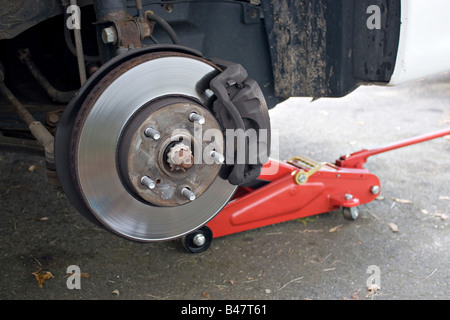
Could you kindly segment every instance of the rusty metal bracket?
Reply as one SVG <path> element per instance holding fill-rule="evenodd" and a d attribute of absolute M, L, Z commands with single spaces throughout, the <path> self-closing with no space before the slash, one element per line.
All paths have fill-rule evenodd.
<path fill-rule="evenodd" d="M 47 130 L 43 124 L 35 119 L 32 115 L 22 104 L 9 89 L 4 82 L 4 78 L 3 67 L 0 62 L 0 91 L 3 95 L 12 105 L 15 109 L 20 118 L 25 122 L 29 129 L 31 133 L 36 139 L 39 143 L 44 149 L 47 168 L 54 171 L 55 170 L 54 149 L 54 138 L 52 134 Z"/>
<path fill-rule="evenodd" d="M 42 73 L 41 71 L 31 59 L 30 52 L 28 48 L 18 50 L 18 55 L 19 59 L 22 63 L 26 65 L 30 72 L 39 84 L 46 92 L 50 96 L 54 102 L 65 103 L 69 102 L 72 97 L 76 94 L 76 90 L 70 91 L 62 91 L 58 90 L 52 86 Z"/>

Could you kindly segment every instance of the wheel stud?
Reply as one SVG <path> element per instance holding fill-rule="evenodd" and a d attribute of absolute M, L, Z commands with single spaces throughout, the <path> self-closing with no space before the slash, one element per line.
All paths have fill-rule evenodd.
<path fill-rule="evenodd" d="M 191 201 L 194 201 L 196 197 L 194 193 L 190 190 L 188 188 L 184 187 L 181 192 L 182 195 L 186 198 Z"/>
<path fill-rule="evenodd" d="M 192 112 L 189 116 L 189 120 L 192 122 L 198 122 L 200 124 L 204 124 L 205 122 L 205 118 L 202 116 L 194 112 Z"/>
<path fill-rule="evenodd" d="M 158 131 L 151 127 L 147 127 L 144 132 L 145 136 L 153 139 L 156 140 L 160 139 L 160 133 Z"/>
<path fill-rule="evenodd" d="M 141 179 L 140 183 L 150 189 L 154 189 L 156 185 L 154 181 L 147 176 L 143 176 Z"/>
<path fill-rule="evenodd" d="M 223 163 L 225 160 L 224 156 L 221 154 L 215 151 L 211 151 L 210 155 L 211 159 L 212 159 L 216 162 L 219 163 Z"/>

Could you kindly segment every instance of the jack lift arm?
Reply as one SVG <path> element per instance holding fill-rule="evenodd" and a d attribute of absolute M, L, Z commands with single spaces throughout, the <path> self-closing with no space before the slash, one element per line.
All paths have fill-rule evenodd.
<path fill-rule="evenodd" d="M 258 180 L 262 185 L 255 188 L 240 186 L 232 199 L 214 218 L 201 228 L 183 237 L 182 242 L 187 251 L 194 253 L 202 252 L 209 248 L 212 239 L 243 231 L 341 209 L 346 219 L 355 220 L 358 216 L 358 206 L 373 201 L 380 193 L 380 182 L 378 178 L 362 166 L 370 156 L 437 138 L 445 136 L 450 134 L 450 128 L 432 133 L 415 137 L 369 150 L 362 150 L 349 155 L 341 156 L 334 164 L 325 162 L 320 163 L 303 156 L 295 157 L 287 161 L 270 160 L 264 165 Z"/>

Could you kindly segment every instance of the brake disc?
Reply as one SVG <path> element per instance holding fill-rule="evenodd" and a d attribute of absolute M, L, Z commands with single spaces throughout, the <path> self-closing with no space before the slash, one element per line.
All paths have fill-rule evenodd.
<path fill-rule="evenodd" d="M 220 73 L 217 67 L 198 56 L 172 52 L 153 52 L 141 54 L 134 53 L 127 59 L 115 60 L 102 67 L 96 79 L 91 79 L 70 104 L 58 128 L 56 139 L 56 158 L 58 174 L 64 191 L 78 210 L 119 235 L 138 241 L 166 240 L 179 237 L 199 228 L 216 215 L 230 199 L 236 189 L 221 173 L 226 168 L 220 163 L 214 162 L 210 164 L 191 162 L 211 144 L 201 139 L 201 132 L 210 129 L 221 132 L 221 127 L 209 109 L 214 98 L 209 86 L 209 81 Z M 223 151 L 223 137 L 219 135 L 214 141 L 215 147 Z M 192 114 L 202 117 L 200 123 L 192 118 Z"/>

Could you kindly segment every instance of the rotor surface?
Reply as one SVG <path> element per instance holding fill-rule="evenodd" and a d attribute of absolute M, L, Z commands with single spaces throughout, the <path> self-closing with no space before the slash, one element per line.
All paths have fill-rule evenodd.
<path fill-rule="evenodd" d="M 221 129 L 208 108 L 215 97 L 209 87 L 209 83 L 220 71 L 205 60 L 189 55 L 170 52 L 147 53 L 125 61 L 102 77 L 85 98 L 74 122 L 70 145 L 70 165 L 73 169 L 73 182 L 80 198 L 95 218 L 109 229 L 127 238 L 140 241 L 164 240 L 179 237 L 199 228 L 216 215 L 230 199 L 236 188 L 220 175 L 221 163 L 189 165 L 188 157 L 196 155 L 192 145 L 182 143 L 168 136 L 169 130 L 184 128 L 185 135 L 191 137 L 195 135 L 189 119 L 190 113 L 202 113 L 208 128 Z M 163 181 L 171 181 L 173 196 L 166 202 L 159 187 L 164 185 Z M 156 139 L 155 132 L 147 129 L 158 124 L 162 126 L 155 131 L 161 135 Z M 181 163 L 173 163 L 177 156 L 181 159 Z M 185 119 L 181 119 L 177 112 L 185 115 Z M 156 172 L 161 177 L 149 177 Z"/>

